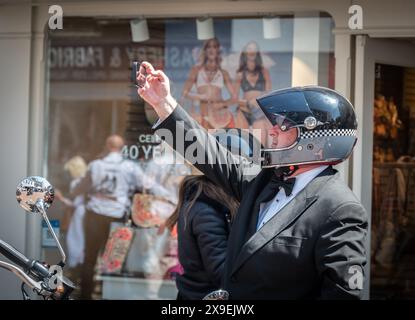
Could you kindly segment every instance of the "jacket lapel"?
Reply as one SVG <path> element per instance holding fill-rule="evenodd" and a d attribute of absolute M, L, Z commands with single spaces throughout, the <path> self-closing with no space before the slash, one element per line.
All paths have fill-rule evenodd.
<path fill-rule="evenodd" d="M 252 182 L 247 192 L 244 196 L 244 200 L 242 201 L 235 219 L 232 224 L 230 236 L 228 242 L 227 255 L 226 260 L 227 270 L 230 271 L 228 268 L 231 266 L 231 262 L 237 257 L 242 247 L 250 237 L 254 234 L 256 230 L 251 228 L 256 224 L 256 219 L 254 212 L 257 212 L 255 200 L 258 196 L 271 177 L 272 169 L 264 169 Z"/>
<path fill-rule="evenodd" d="M 317 193 L 322 184 L 326 182 L 333 174 L 333 168 L 328 168 L 322 172 L 319 176 L 309 183 L 303 190 L 275 215 L 246 242 L 242 247 L 238 255 L 234 261 L 231 274 L 235 273 L 246 261 L 248 258 L 274 238 L 285 229 L 308 209 L 318 198 Z M 252 219 L 250 223 L 255 222 L 256 225 L 256 219 Z"/>

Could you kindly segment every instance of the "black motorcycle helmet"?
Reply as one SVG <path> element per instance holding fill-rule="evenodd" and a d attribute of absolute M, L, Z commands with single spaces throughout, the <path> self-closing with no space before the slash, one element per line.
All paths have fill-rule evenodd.
<path fill-rule="evenodd" d="M 303 164 L 336 164 L 348 159 L 356 142 L 357 122 L 353 106 L 348 100 L 334 90 L 317 86 L 307 86 L 276 90 L 260 97 L 256 100 L 269 122 L 269 129 L 278 126 L 282 132 L 297 127 L 297 139 L 292 145 L 282 148 L 268 148 L 266 143 L 262 142 L 265 146 L 261 153 L 263 168 L 295 166 Z"/>

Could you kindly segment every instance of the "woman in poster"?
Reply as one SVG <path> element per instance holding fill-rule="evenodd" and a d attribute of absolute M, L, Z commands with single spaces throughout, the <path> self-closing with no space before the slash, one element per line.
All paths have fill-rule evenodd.
<path fill-rule="evenodd" d="M 229 128 L 234 127 L 234 121 L 233 116 L 228 107 L 236 101 L 236 97 L 232 83 L 228 72 L 221 68 L 220 43 L 215 37 L 205 42 L 201 51 L 200 59 L 200 63 L 192 68 L 188 78 L 184 85 L 182 96 L 195 102 L 200 102 L 200 117 L 196 117 L 203 126 L 208 129 Z M 230 98 L 225 101 L 223 97 L 222 92 L 225 86 L 229 93 Z M 196 89 L 196 93 L 190 91 L 195 84 Z"/>
<path fill-rule="evenodd" d="M 247 128 L 251 127 L 254 129 L 265 128 L 268 123 L 265 119 L 263 112 L 259 107 L 256 101 L 256 98 L 265 92 L 271 90 L 272 87 L 271 80 L 268 70 L 264 68 L 261 54 L 257 42 L 249 41 L 242 50 L 240 57 L 239 67 L 236 75 L 235 88 L 236 93 L 238 96 L 241 89 L 244 96 L 238 102 L 239 107 L 237 113 L 236 127 Z"/>

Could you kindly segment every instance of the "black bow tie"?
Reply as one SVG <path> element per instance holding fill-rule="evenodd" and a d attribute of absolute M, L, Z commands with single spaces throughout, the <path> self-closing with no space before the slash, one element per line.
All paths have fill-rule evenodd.
<path fill-rule="evenodd" d="M 287 197 L 291 195 L 296 179 L 295 177 L 284 179 L 285 178 L 274 173 L 271 179 L 260 195 L 258 201 L 259 199 L 260 203 L 264 202 L 267 202 L 274 198 L 281 188 L 283 188 L 285 193 Z"/>
<path fill-rule="evenodd" d="M 282 187 L 287 197 L 291 195 L 296 179 L 295 177 L 285 179 L 282 177 L 278 177 L 280 176 L 273 175 L 273 176 L 270 182 L 269 187 L 275 190 L 276 194 Z"/>
<path fill-rule="evenodd" d="M 252 215 L 252 219 L 250 223 L 250 226 L 246 235 L 246 239 L 249 239 L 256 231 L 257 221 L 260 205 L 261 203 L 268 202 L 274 198 L 281 188 L 285 188 L 284 189 L 286 196 L 291 195 L 295 182 L 295 178 L 289 178 L 284 181 L 284 176 L 279 169 L 271 171 L 272 176 L 267 184 L 260 193 L 257 198 L 255 204 L 255 213 L 257 214 Z"/>

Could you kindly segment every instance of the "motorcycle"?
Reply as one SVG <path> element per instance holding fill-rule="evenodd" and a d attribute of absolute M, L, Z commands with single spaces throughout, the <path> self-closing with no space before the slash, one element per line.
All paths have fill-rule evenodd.
<path fill-rule="evenodd" d="M 63 269 L 65 265 L 66 256 L 45 212 L 51 205 L 54 199 L 54 188 L 44 177 L 32 176 L 22 180 L 17 187 L 16 193 L 16 197 L 19 204 L 26 212 L 34 214 L 40 214 L 45 222 L 59 249 L 62 259 L 57 265 L 48 265 L 37 260 L 33 260 L 28 258 L 12 246 L 0 239 L 0 253 L 11 261 L 11 263 L 0 260 L 0 267 L 5 269 L 13 273 L 22 280 L 21 290 L 24 300 L 31 300 L 25 289 L 27 285 L 30 289 L 45 300 L 65 300 L 70 299 L 70 295 L 76 287 L 72 282 L 63 275 Z"/>

